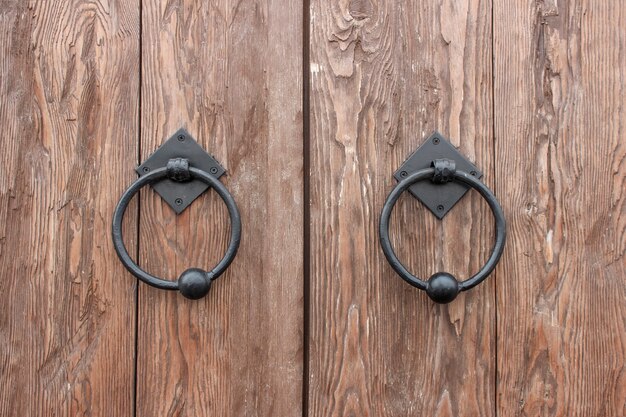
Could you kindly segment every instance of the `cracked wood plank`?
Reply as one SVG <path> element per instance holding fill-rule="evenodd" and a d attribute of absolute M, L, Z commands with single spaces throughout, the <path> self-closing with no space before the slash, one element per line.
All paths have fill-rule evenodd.
<path fill-rule="evenodd" d="M 210 293 L 203 300 L 191 301 L 174 292 L 165 292 L 142 285 L 139 292 L 138 416 L 302 416 L 303 283 L 302 58 L 302 3 L 297 1 L 147 0 L 143 2 L 142 160 L 180 127 L 185 127 L 228 171 L 221 179 L 235 198 L 242 216 L 242 240 L 238 255 L 227 271 L 213 284 Z M 149 190 L 141 195 L 141 264 L 157 275 L 173 279 L 190 266 L 210 269 L 223 256 L 229 234 L 228 212 L 214 190 L 207 192 L 178 217 L 156 194 Z"/>
<path fill-rule="evenodd" d="M 96 1 L 3 1 L 0 7 L 0 124 L 3 134 L 0 144 L 0 288 L 4 298 L 0 314 L 0 416 L 64 416 L 93 415 L 132 416 L 134 390 L 135 280 L 127 276 L 114 251 L 110 237 L 111 217 L 119 196 L 135 176 L 133 170 L 137 158 L 139 69 L 139 1 Z M 132 252 L 136 247 L 136 205 L 131 205 L 126 218 L 126 243 Z"/>
<path fill-rule="evenodd" d="M 381 2 L 370 0 L 313 1 L 310 8 L 311 134 L 311 249 L 309 417 L 347 416 L 384 417 L 415 415 L 492 416 L 495 410 L 495 329 L 494 277 L 446 306 L 434 305 L 425 294 L 407 285 L 390 269 L 379 247 L 377 230 L 380 211 L 387 195 L 395 184 L 392 174 L 435 128 L 443 133 L 485 172 L 485 182 L 493 187 L 491 95 L 491 1 Z M 392 236 L 399 255 L 413 272 L 427 278 L 440 269 L 464 279 L 477 271 L 487 257 L 493 233 L 493 221 L 485 203 L 473 192 L 461 201 L 441 223 L 408 194 L 402 197 L 392 215 Z"/>
<path fill-rule="evenodd" d="M 515 2 L 501 0 L 494 2 L 495 107 L 497 191 L 509 221 L 508 247 L 498 269 L 497 299 L 498 303 L 498 411 L 500 415 L 523 416 L 626 416 L 626 111 L 624 104 L 626 85 L 626 2 L 590 2 L 578 0 Z"/>

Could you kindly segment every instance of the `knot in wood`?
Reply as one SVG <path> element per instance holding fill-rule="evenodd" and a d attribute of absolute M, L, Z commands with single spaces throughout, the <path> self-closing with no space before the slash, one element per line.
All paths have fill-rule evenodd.
<path fill-rule="evenodd" d="M 349 14 L 356 20 L 363 20 L 368 18 L 372 15 L 373 11 L 373 3 L 369 0 L 352 0 L 349 4 Z"/>

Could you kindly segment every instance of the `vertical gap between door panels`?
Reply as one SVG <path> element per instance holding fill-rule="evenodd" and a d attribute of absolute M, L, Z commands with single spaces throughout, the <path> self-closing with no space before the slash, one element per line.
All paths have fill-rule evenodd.
<path fill-rule="evenodd" d="M 137 143 L 137 166 L 141 161 L 141 155 L 142 149 L 141 145 L 142 131 L 142 58 L 143 53 L 142 49 L 143 31 L 143 9 L 142 0 L 139 0 L 139 28 L 138 63 L 138 119 L 137 124 L 138 128 Z M 136 284 L 135 291 L 135 315 L 134 356 L 133 385 L 133 417 L 137 417 L 138 366 L 139 310 L 139 288 L 140 284 L 139 280 L 135 280 Z M 137 194 L 136 237 L 136 251 L 135 258 L 140 265 L 140 227 L 141 205 L 141 190 Z"/>
<path fill-rule="evenodd" d="M 492 63 L 491 68 L 492 73 L 491 96 L 491 115 L 492 119 L 491 123 L 492 137 L 492 170 L 494 191 L 497 196 L 498 186 L 497 188 L 496 161 L 496 139 L 495 116 L 495 48 L 495 14 L 494 9 L 496 0 L 491 0 L 491 59 Z M 497 270 L 494 270 L 494 307 L 495 311 L 494 328 L 494 351 L 495 357 L 494 376 L 494 415 L 498 416 L 498 326 L 498 314 L 497 289 L 498 277 Z"/>
<path fill-rule="evenodd" d="M 303 142 L 303 293 L 303 369 L 302 392 L 302 417 L 307 417 L 309 413 L 309 354 L 310 332 L 310 257 L 311 253 L 310 246 L 310 123 L 310 71 L 310 0 L 303 0 L 302 37 L 302 84 Z"/>

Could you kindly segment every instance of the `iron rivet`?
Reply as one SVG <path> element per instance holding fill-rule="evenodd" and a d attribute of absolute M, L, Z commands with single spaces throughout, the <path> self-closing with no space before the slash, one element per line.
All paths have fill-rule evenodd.
<path fill-rule="evenodd" d="M 407 177 L 408 175 L 407 171 L 401 171 L 400 176 L 403 177 Z"/>
<path fill-rule="evenodd" d="M 178 205 L 182 205 L 183 201 L 181 198 L 177 198 L 175 201 L 175 204 Z"/>
<path fill-rule="evenodd" d="M 146 173 L 150 172 L 150 168 L 146 166 L 144 167 L 143 168 L 143 172 Z"/>
<path fill-rule="evenodd" d="M 444 206 L 442 205 L 438 205 L 437 208 L 438 211 L 442 211 L 444 210 Z"/>
<path fill-rule="evenodd" d="M 218 168 L 214 167 L 210 168 L 210 173 L 212 174 L 216 174 L 218 172 Z"/>
<path fill-rule="evenodd" d="M 177 139 L 182 142 L 183 141 L 185 140 L 185 136 L 183 135 L 179 135 Z"/>
<path fill-rule="evenodd" d="M 477 172 L 476 171 L 472 171 L 469 173 L 473 176 L 476 176 L 477 174 Z"/>
<path fill-rule="evenodd" d="M 438 138 L 433 138 L 433 143 L 436 145 L 440 143 L 440 139 Z"/>

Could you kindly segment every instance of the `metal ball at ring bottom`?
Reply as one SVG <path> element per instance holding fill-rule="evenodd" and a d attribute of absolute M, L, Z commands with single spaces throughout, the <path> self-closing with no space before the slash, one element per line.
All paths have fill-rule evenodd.
<path fill-rule="evenodd" d="M 205 296 L 210 290 L 212 280 L 207 274 L 207 272 L 199 268 L 191 268 L 184 271 L 180 276 L 178 280 L 178 285 L 180 293 L 187 298 L 192 299 L 199 299 Z"/>

